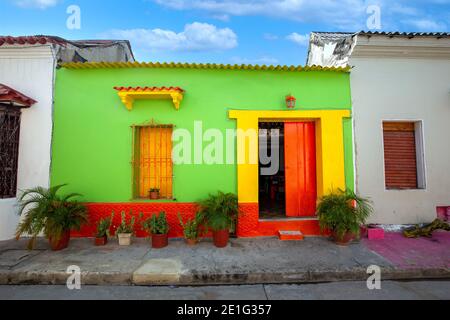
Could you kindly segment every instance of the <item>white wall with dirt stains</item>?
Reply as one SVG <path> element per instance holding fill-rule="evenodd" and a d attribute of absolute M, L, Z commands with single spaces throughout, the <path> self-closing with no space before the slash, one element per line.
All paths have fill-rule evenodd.
<path fill-rule="evenodd" d="M 53 92 L 55 61 L 50 45 L 42 46 L 0 46 L 0 82 L 34 99 L 38 102 L 30 108 L 22 110 L 18 168 L 18 191 L 38 186 L 49 187 L 51 152 L 52 122 Z M 13 238 L 19 219 L 17 212 L 16 199 L 0 199 L 0 241 Z"/>
<path fill-rule="evenodd" d="M 450 38 L 418 37 L 412 38 L 366 37 L 358 36 L 358 41 L 349 63 L 354 67 L 351 74 L 354 120 L 356 172 L 356 189 L 362 195 L 373 199 L 375 212 L 369 222 L 388 224 L 410 224 L 430 222 L 437 217 L 436 206 L 450 206 Z M 424 160 L 426 185 L 423 190 L 385 190 L 383 135 L 382 122 L 386 120 L 400 120 L 421 121 L 423 125 Z"/>

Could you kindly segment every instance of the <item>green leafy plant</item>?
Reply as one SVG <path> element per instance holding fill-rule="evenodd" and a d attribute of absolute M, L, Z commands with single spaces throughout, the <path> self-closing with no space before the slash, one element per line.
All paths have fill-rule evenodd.
<path fill-rule="evenodd" d="M 142 223 L 143 229 L 147 231 L 148 233 L 156 235 L 163 235 L 168 234 L 169 230 L 169 225 L 167 221 L 166 213 L 161 211 L 159 215 L 154 214 L 149 218 Z"/>
<path fill-rule="evenodd" d="M 357 236 L 360 234 L 360 227 L 365 224 L 366 221 L 373 211 L 370 200 L 360 197 L 350 190 L 344 191 L 340 189 L 321 198 L 318 208 L 318 217 L 322 231 L 326 230 L 330 230 L 336 233 L 339 238 L 343 238 L 346 233 L 350 232 Z"/>
<path fill-rule="evenodd" d="M 60 196 L 58 192 L 67 185 L 59 185 L 48 189 L 39 187 L 33 189 L 25 190 L 18 199 L 19 205 L 19 215 L 23 217 L 16 230 L 16 238 L 18 239 L 24 234 L 31 237 L 27 247 L 32 250 L 35 245 L 37 237 L 43 232 L 46 237 L 58 241 L 61 239 L 64 233 L 70 230 L 79 230 L 83 224 L 87 223 L 88 219 L 87 208 L 82 204 L 76 201 L 70 200 L 82 195 L 76 193 Z"/>
<path fill-rule="evenodd" d="M 180 224 L 181 225 L 183 229 L 184 237 L 189 240 L 196 240 L 200 237 L 201 233 L 201 229 L 204 219 L 204 217 L 199 213 L 198 212 L 194 218 L 190 218 L 185 222 L 184 223 L 180 213 L 178 213 L 178 217 Z"/>
<path fill-rule="evenodd" d="M 136 220 L 136 219 L 132 214 L 132 212 L 130 212 L 131 217 L 130 222 L 127 222 L 126 217 L 126 215 L 124 211 L 122 211 L 121 216 L 121 223 L 118 227 L 116 231 L 116 235 L 121 234 L 134 234 L 134 228 Z"/>
<path fill-rule="evenodd" d="M 96 235 L 97 238 L 101 238 L 107 236 L 109 237 L 110 235 L 110 230 L 114 216 L 114 212 L 111 216 L 111 217 L 106 218 L 102 218 L 97 224 L 97 228 Z"/>
<path fill-rule="evenodd" d="M 228 229 L 233 227 L 239 214 L 238 198 L 235 194 L 229 193 L 225 194 L 225 193 L 219 191 L 217 194 L 211 195 L 206 199 L 198 203 L 200 209 L 199 213 L 205 219 L 207 226 L 211 228 L 214 231 L 218 231 Z"/>

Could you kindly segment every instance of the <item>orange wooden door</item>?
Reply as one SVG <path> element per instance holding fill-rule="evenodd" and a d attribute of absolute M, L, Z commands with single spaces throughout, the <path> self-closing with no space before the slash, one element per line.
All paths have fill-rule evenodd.
<path fill-rule="evenodd" d="M 317 187 L 316 172 L 316 149 L 315 126 L 315 122 L 306 122 L 302 123 L 285 123 L 285 169 L 286 191 L 286 213 L 288 217 L 301 217 L 316 216 Z"/>

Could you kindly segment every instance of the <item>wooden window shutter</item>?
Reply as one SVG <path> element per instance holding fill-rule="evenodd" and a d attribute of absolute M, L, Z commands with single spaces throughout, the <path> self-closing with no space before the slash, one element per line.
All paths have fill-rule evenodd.
<path fill-rule="evenodd" d="M 417 161 L 416 148 L 415 125 L 413 122 L 386 122 L 383 124 L 384 138 L 385 170 L 386 189 L 418 189 L 418 184 Z"/>
<path fill-rule="evenodd" d="M 147 126 L 137 127 L 135 138 L 134 167 L 134 181 L 135 195 L 139 198 L 148 198 L 150 189 L 159 189 L 161 199 L 173 199 L 173 173 L 172 150 L 172 137 L 173 125 L 162 125 L 160 126 Z"/>

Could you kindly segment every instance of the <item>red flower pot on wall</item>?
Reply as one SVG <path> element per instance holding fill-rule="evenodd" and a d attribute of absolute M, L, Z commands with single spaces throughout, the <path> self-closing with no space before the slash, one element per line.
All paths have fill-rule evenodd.
<path fill-rule="evenodd" d="M 70 230 L 64 232 L 59 240 L 54 239 L 51 237 L 49 238 L 49 242 L 52 250 L 54 251 L 58 251 L 66 249 L 68 247 L 70 239 Z"/>
<path fill-rule="evenodd" d="M 214 230 L 213 235 L 214 245 L 219 248 L 224 248 L 228 245 L 230 236 L 230 233 L 228 229 L 225 230 L 215 231 Z"/>
<path fill-rule="evenodd" d="M 157 249 L 159 249 L 164 248 L 168 246 L 168 234 L 162 235 L 155 234 L 153 235 L 152 236 L 152 248 Z"/>

